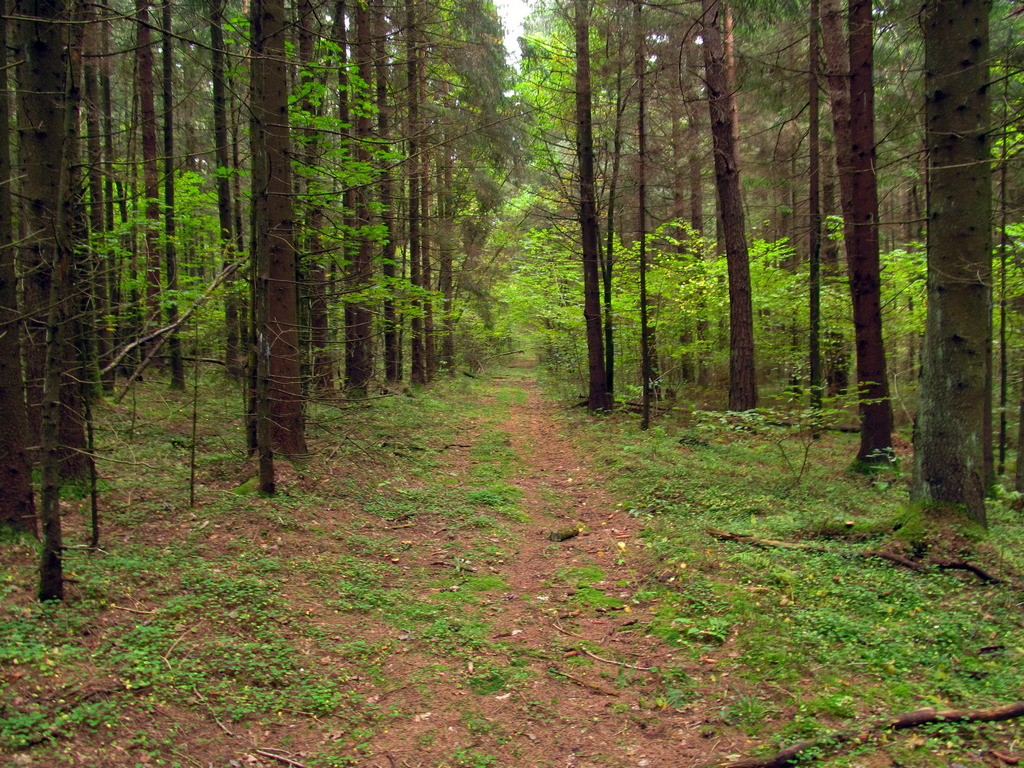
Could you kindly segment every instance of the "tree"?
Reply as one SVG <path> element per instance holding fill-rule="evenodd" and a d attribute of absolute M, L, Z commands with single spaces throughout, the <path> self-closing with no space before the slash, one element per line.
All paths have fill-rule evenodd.
<path fill-rule="evenodd" d="M 170 295 L 167 303 L 166 318 L 168 325 L 176 324 L 178 317 L 178 281 L 177 270 L 175 188 L 176 173 L 174 127 L 174 69 L 172 16 L 170 3 L 165 3 L 162 12 L 162 84 L 164 131 L 163 137 L 164 161 L 163 165 L 164 181 L 164 231 L 165 273 L 167 288 Z M 168 353 L 170 360 L 170 389 L 184 390 L 185 384 L 180 335 L 173 330 L 168 339 Z"/>
<path fill-rule="evenodd" d="M 642 15 L 642 2 L 634 0 L 634 19 L 637 37 L 634 65 L 634 72 L 637 89 L 637 232 L 639 256 L 639 292 L 641 335 L 641 429 L 648 429 L 650 424 L 651 391 L 653 383 L 652 350 L 648 313 L 647 274 L 647 236 L 646 151 L 647 131 L 645 123 L 646 117 L 646 69 L 647 65 L 646 36 Z"/>
<path fill-rule="evenodd" d="M 599 270 L 598 235 L 594 171 L 594 157 L 590 49 L 590 6 L 587 0 L 575 0 L 575 60 L 576 66 L 575 95 L 576 117 L 576 146 L 580 194 L 579 211 L 583 267 L 584 301 L 589 377 L 588 406 L 591 411 L 605 411 L 611 408 L 611 396 L 607 389 L 602 343 L 602 324 Z"/>
<path fill-rule="evenodd" d="M 273 492 L 272 480 L 267 487 L 266 454 L 270 451 L 288 456 L 306 455 L 303 400 L 301 390 L 294 220 L 291 175 L 290 129 L 286 48 L 286 20 L 283 0 L 257 0 L 252 7 L 252 67 L 251 141 L 253 157 L 252 192 L 252 256 L 255 290 L 257 381 L 257 444 L 265 467 L 260 479 L 265 492 Z"/>
<path fill-rule="evenodd" d="M 808 24 L 808 89 L 809 111 L 808 151 L 809 155 L 808 180 L 809 255 L 809 359 L 810 401 L 812 408 L 821 408 L 823 390 L 820 337 L 821 323 L 821 238 L 819 113 L 820 109 L 819 88 L 819 56 L 818 31 L 820 10 L 818 0 L 811 0 Z"/>
<path fill-rule="evenodd" d="M 874 131 L 873 47 L 872 4 L 866 0 L 849 0 L 849 44 L 844 50 L 837 0 L 825 0 L 822 42 L 828 64 L 828 74 L 844 224 L 849 283 L 853 308 L 858 394 L 860 399 L 861 439 L 856 461 L 866 463 L 888 461 L 892 451 L 892 416 L 882 327 L 876 163 Z"/>
<path fill-rule="evenodd" d="M 39 599 L 63 599 L 63 537 L 59 506 L 61 473 L 62 422 L 68 419 L 67 408 L 75 404 L 62 401 L 62 378 L 67 360 L 64 337 L 68 328 L 67 297 L 70 244 L 70 170 L 68 122 L 68 72 L 67 43 L 63 31 L 69 18 L 62 0 L 24 0 L 14 8 L 20 20 L 21 65 L 19 71 L 19 147 L 24 179 L 22 184 L 24 227 L 28 235 L 23 240 L 23 263 L 31 265 L 34 271 L 31 283 L 36 303 L 34 322 L 37 331 L 41 329 L 46 333 L 39 350 L 43 352 L 43 364 L 38 371 L 43 383 L 39 391 L 39 424 L 41 489 L 40 522 L 41 535 Z"/>
<path fill-rule="evenodd" d="M 27 451 L 29 441 L 28 420 L 23 386 L 17 293 L 16 259 L 13 232 L 13 214 L 9 184 L 3 182 L 0 186 L 0 431 L 5 437 L 0 443 L 0 525 L 35 533 L 37 525 L 30 464 Z M 7 53 L 8 27 L 7 4 L 5 0 L 0 7 L 0 115 L 9 115 Z M 0 179 L 12 179 L 8 119 L 0 120 Z"/>
<path fill-rule="evenodd" d="M 986 351 L 991 341 L 989 298 L 991 278 L 991 180 L 989 138 L 989 0 L 927 0 L 922 17 L 925 51 L 925 119 L 928 174 L 928 223 L 927 246 L 928 313 L 922 357 L 922 374 L 915 448 L 915 468 L 911 499 L 930 508 L 956 508 L 974 522 L 986 525 L 984 448 L 985 394 L 987 386 Z"/>
<path fill-rule="evenodd" d="M 729 280 L 730 332 L 729 410 L 745 411 L 757 407 L 757 391 L 755 373 L 753 319 L 749 262 L 741 191 L 737 141 L 734 131 L 735 95 L 729 84 L 722 30 L 724 10 L 722 0 L 702 0 L 702 29 L 705 70 L 714 154 L 715 171 L 720 223 L 724 234 Z"/>
<path fill-rule="evenodd" d="M 372 276 L 373 235 L 371 229 L 371 206 L 372 200 L 370 143 L 372 139 L 371 87 L 373 83 L 373 19 L 367 3 L 361 2 L 356 5 L 354 17 L 356 37 L 354 48 L 355 65 L 360 87 L 352 90 L 355 103 L 355 128 L 353 160 L 362 181 L 353 192 L 354 200 L 353 221 L 357 242 L 351 267 L 352 289 L 365 294 L 369 289 Z M 355 393 L 365 394 L 373 372 L 373 335 L 372 316 L 368 299 L 363 295 L 352 305 L 347 333 L 347 386 Z"/>
<path fill-rule="evenodd" d="M 229 156 L 227 93 L 228 86 L 225 63 L 225 45 L 223 29 L 223 0 L 210 0 L 209 11 L 210 16 L 212 101 L 214 152 L 216 168 L 215 177 L 220 243 L 225 264 L 232 262 L 235 251 L 232 220 L 231 167 Z M 228 377 L 240 381 L 243 376 L 241 341 L 244 322 L 239 292 L 233 288 L 235 281 L 232 277 L 225 299 L 225 363 Z"/>

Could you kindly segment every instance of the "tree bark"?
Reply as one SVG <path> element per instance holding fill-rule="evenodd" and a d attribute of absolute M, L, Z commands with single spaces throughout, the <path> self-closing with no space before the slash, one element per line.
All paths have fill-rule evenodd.
<path fill-rule="evenodd" d="M 989 0 L 964 0 L 958 3 L 930 0 L 924 6 L 926 148 L 928 165 L 928 314 L 924 341 L 912 499 L 928 508 L 955 508 L 977 523 L 985 525 L 985 396 L 988 380 L 985 354 L 991 343 L 989 300 L 991 283 L 991 177 L 989 143 Z"/>
<path fill-rule="evenodd" d="M 0 525 L 35 534 L 38 530 L 30 464 L 27 451 L 29 443 L 28 419 L 23 387 L 17 294 L 16 255 L 13 232 L 13 212 L 9 184 L 0 184 L 0 431 L 5 437 L 0 443 Z M 0 115 L 9 115 L 8 68 L 7 54 L 8 28 L 7 1 L 0 2 Z M 12 179 L 9 120 L 0 120 L 0 179 Z"/>
<path fill-rule="evenodd" d="M 575 30 L 576 88 L 575 97 L 577 130 L 576 139 L 580 193 L 579 213 L 583 267 L 584 303 L 589 375 L 588 392 L 588 406 L 591 411 L 605 411 L 611 409 L 611 398 L 607 388 L 603 352 L 597 223 L 592 118 L 591 66 L 589 41 L 590 25 L 590 6 L 587 0 L 575 0 Z"/>
<path fill-rule="evenodd" d="M 414 290 L 422 287 L 421 267 L 422 263 L 421 249 L 422 245 L 421 216 L 422 182 L 420 104 L 420 63 L 421 53 L 418 40 L 416 5 L 417 0 L 406 0 L 407 22 L 406 38 L 407 76 L 408 164 L 406 164 L 408 188 L 408 239 L 409 277 Z M 411 380 L 413 384 L 425 384 L 428 380 L 425 353 L 424 327 L 422 315 L 423 301 L 419 296 L 412 301 L 413 313 L 410 321 L 411 351 Z"/>
<path fill-rule="evenodd" d="M 329 317 L 328 284 L 329 256 L 324 247 L 321 233 L 325 218 L 323 199 L 325 182 L 319 169 L 324 151 L 324 136 L 317 128 L 316 117 L 324 113 L 319 99 L 315 97 L 321 87 L 317 73 L 315 43 L 320 33 L 318 29 L 318 16 L 312 0 L 298 0 L 298 34 L 300 93 L 299 102 L 304 121 L 300 132 L 303 149 L 302 189 L 304 214 L 301 232 L 304 299 L 308 308 L 308 329 L 310 386 L 314 392 L 330 392 L 334 387 L 333 367 L 329 347 Z"/>
<path fill-rule="evenodd" d="M 165 3 L 162 10 L 163 39 L 162 44 L 162 90 L 164 130 L 163 143 L 165 266 L 165 273 L 168 296 L 166 302 L 166 319 L 168 325 L 174 325 L 178 316 L 178 273 L 176 239 L 175 179 L 174 98 L 173 88 L 174 74 L 173 39 L 171 4 Z M 168 339 L 168 353 L 170 365 L 170 389 L 180 391 L 185 389 L 185 380 L 180 337 L 175 331 Z"/>
<path fill-rule="evenodd" d="M 149 0 L 136 0 L 137 29 L 136 52 L 143 174 L 145 209 L 145 228 L 143 240 L 145 246 L 146 294 L 145 326 L 146 330 L 157 327 L 160 317 L 160 263 L 158 230 L 160 226 L 160 210 L 157 147 L 157 124 L 155 108 L 155 92 L 150 20 L 149 15 Z"/>
<path fill-rule="evenodd" d="M 257 358 L 265 373 L 263 398 L 256 407 L 268 410 L 270 446 L 274 452 L 289 456 L 306 455 L 299 347 L 293 199 L 292 195 L 288 81 L 286 61 L 286 20 L 283 0 L 255 0 L 252 10 L 252 79 L 253 224 L 252 233 L 258 323 L 256 329 Z"/>
<path fill-rule="evenodd" d="M 637 87 L 637 228 L 639 267 L 639 294 L 641 333 L 641 429 L 646 430 L 650 426 L 651 392 L 653 380 L 652 358 L 647 285 L 647 259 L 646 242 L 647 238 L 646 149 L 646 67 L 646 33 L 643 24 L 641 0 L 634 0 L 634 21 L 637 34 L 634 64 L 634 75 Z"/>
<path fill-rule="evenodd" d="M 225 64 L 225 43 L 223 31 L 223 0 L 210 0 L 211 70 L 213 105 L 214 151 L 216 169 L 215 176 L 221 256 L 222 265 L 235 261 L 233 225 L 233 209 L 230 177 L 232 166 L 230 161 L 227 100 L 227 80 Z M 231 279 L 226 288 L 224 304 L 225 334 L 225 366 L 228 377 L 235 381 L 242 381 L 244 374 L 244 356 L 241 350 L 241 342 L 244 326 L 241 297 L 235 279 Z"/>
<path fill-rule="evenodd" d="M 702 29 L 704 57 L 720 219 L 724 237 L 729 281 L 730 321 L 729 410 L 742 411 L 757 408 L 757 397 L 751 287 L 737 148 L 734 130 L 735 96 L 729 85 L 722 31 L 723 6 L 721 0 L 702 0 Z"/>
<path fill-rule="evenodd" d="M 818 29 L 820 12 L 818 0 L 811 0 L 809 17 L 808 60 L 809 135 L 808 140 L 809 163 L 808 172 L 809 280 L 809 327 L 808 352 L 811 408 L 821 408 L 823 392 L 820 335 L 821 321 L 820 301 L 821 297 L 821 242 L 819 112 L 819 56 Z"/>
<path fill-rule="evenodd" d="M 858 462 L 873 463 L 888 461 L 892 451 L 892 412 L 889 398 L 881 315 L 879 247 L 877 221 L 878 211 L 875 160 L 873 89 L 873 29 L 870 1 L 851 0 L 849 7 L 850 32 L 848 46 L 844 46 L 837 0 L 825 0 L 822 7 L 823 45 L 827 62 L 841 200 L 854 324 L 858 395 L 860 400 L 861 440 L 857 456 Z"/>
<path fill-rule="evenodd" d="M 393 192 L 393 176 L 386 160 L 382 160 L 380 170 L 380 188 L 381 218 L 385 232 L 381 256 L 382 272 L 386 286 L 386 292 L 383 304 L 383 349 L 385 381 L 392 384 L 401 380 L 399 334 L 400 322 L 398 318 L 393 293 L 397 276 L 396 261 L 395 200 Z M 390 141 L 391 122 L 388 95 L 388 73 L 389 61 L 387 41 L 387 21 L 383 6 L 378 4 L 375 13 L 377 24 L 375 44 L 376 91 L 378 124 L 377 128 L 379 141 Z"/>
<path fill-rule="evenodd" d="M 373 77 L 373 33 L 371 13 L 367 3 L 361 2 L 355 4 L 354 21 L 356 39 L 353 51 L 359 81 L 358 92 L 348 94 L 356 101 L 354 145 L 352 155 L 358 168 L 372 169 L 372 157 L 369 149 L 372 138 L 372 124 L 370 108 Z M 348 388 L 354 395 L 365 395 L 373 373 L 373 339 L 372 316 L 368 300 L 361 298 L 352 304 L 348 329 Z M 351 289 L 360 292 L 367 292 L 372 282 L 372 258 L 374 243 L 371 227 L 371 184 L 368 178 L 353 190 L 353 224 L 356 234 L 357 244 L 350 270 Z"/>

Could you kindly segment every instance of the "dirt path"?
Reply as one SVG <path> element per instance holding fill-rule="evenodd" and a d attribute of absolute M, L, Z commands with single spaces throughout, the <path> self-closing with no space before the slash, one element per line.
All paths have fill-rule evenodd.
<path fill-rule="evenodd" d="M 607 494 L 597 473 L 560 432 L 565 422 L 556 407 L 542 397 L 532 378 L 497 380 L 498 388 L 518 388 L 506 416 L 493 426 L 514 452 L 518 463 L 509 483 L 520 491 L 520 518 L 500 536 L 481 536 L 511 550 L 487 569 L 502 585 L 464 606 L 466 619 L 487 621 L 488 637 L 442 664 L 423 647 L 413 648 L 388 665 L 387 674 L 419 681 L 387 700 L 397 713 L 387 732 L 372 738 L 365 766 L 457 766 L 660 767 L 694 765 L 704 762 L 715 743 L 703 713 L 672 696 L 665 681 L 673 674 L 701 674 L 657 637 L 645 633 L 651 616 L 640 592 L 650 576 L 645 572 L 639 523 Z M 465 451 L 451 457 L 447 470 L 459 476 L 476 466 Z M 580 525 L 581 535 L 554 543 L 548 534 Z M 487 430 L 478 424 L 467 430 L 468 438 L 478 442 Z M 467 581 L 481 580 L 476 572 Z"/>

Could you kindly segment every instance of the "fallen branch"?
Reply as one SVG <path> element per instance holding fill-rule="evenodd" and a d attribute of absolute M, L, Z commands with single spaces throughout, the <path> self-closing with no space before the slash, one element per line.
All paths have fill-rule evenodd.
<path fill-rule="evenodd" d="M 304 764 L 290 759 L 286 757 L 261 749 L 255 749 L 254 751 L 258 754 L 274 759 L 296 768 L 305 768 Z"/>
<path fill-rule="evenodd" d="M 603 694 L 610 696 L 619 696 L 620 692 L 610 687 L 599 683 L 595 683 L 561 672 L 554 668 L 549 668 L 550 673 L 563 677 L 579 685 Z"/>
<path fill-rule="evenodd" d="M 552 531 L 548 534 L 547 538 L 553 542 L 562 542 L 580 535 L 581 531 L 580 526 L 573 526 L 564 529 Z"/>
<path fill-rule="evenodd" d="M 597 655 L 582 647 L 579 650 L 594 659 L 605 663 L 639 671 L 650 671 L 652 667 L 645 667 L 626 663 L 604 658 Z"/>
<path fill-rule="evenodd" d="M 138 338 L 124 346 L 114 354 L 110 362 L 101 369 L 102 374 L 108 373 L 118 366 L 131 351 L 150 342 L 156 342 L 146 357 L 134 370 L 120 395 L 114 401 L 119 402 L 129 390 L 131 385 L 157 355 L 164 343 L 170 335 L 188 322 L 192 315 L 208 301 L 224 281 L 238 270 L 246 261 L 244 259 L 225 266 L 200 297 L 172 323 Z"/>
<path fill-rule="evenodd" d="M 926 708 L 870 723 L 861 728 L 836 732 L 825 736 L 796 743 L 768 757 L 734 761 L 709 763 L 706 767 L 751 768 L 783 768 L 794 762 L 801 753 L 817 747 L 835 747 L 854 741 L 860 741 L 874 733 L 890 730 L 902 730 L 935 723 L 966 722 L 998 722 L 1024 716 L 1024 700 L 1007 706 L 973 710 L 938 710 L 934 708 Z"/>

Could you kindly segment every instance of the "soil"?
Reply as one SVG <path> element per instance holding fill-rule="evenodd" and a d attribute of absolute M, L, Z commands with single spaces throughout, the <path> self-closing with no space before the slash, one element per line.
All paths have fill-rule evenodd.
<path fill-rule="evenodd" d="M 508 587 L 490 610 L 496 638 L 512 646 L 505 658 L 529 659 L 524 683 L 477 699 L 475 709 L 488 724 L 489 736 L 466 734 L 464 698 L 475 695 L 457 685 L 458 674 L 389 695 L 389 704 L 414 715 L 398 719 L 372 740 L 373 754 L 359 766 L 416 768 L 445 765 L 442 757 L 457 748 L 500 757 L 494 766 L 558 766 L 562 768 L 649 766 L 653 768 L 699 765 L 739 745 L 708 724 L 718 719 L 696 700 L 679 709 L 651 707 L 662 684 L 658 668 L 686 666 L 692 676 L 705 676 L 707 670 L 674 657 L 674 649 L 642 630 L 650 621 L 646 605 L 633 601 L 633 595 L 650 576 L 642 554 L 641 525 L 606 493 L 599 473 L 561 432 L 559 408 L 542 397 L 534 381 L 517 379 L 526 390 L 526 402 L 512 405 L 510 417 L 500 425 L 523 466 L 513 483 L 524 492 L 520 505 L 527 519 L 511 527 L 509 540 L 517 547 L 496 570 Z M 572 582 L 558 575 L 598 568 L 606 575 L 591 586 L 621 601 L 622 608 L 579 608 Z M 415 652 L 396 656 L 387 669 L 390 675 L 408 675 L 430 660 Z M 562 542 L 551 542 L 551 533 L 579 527 L 583 532 Z M 465 469 L 457 455 L 448 471 Z"/>
<path fill-rule="evenodd" d="M 81 632 L 81 664 L 64 666 L 61 676 L 36 680 L 21 667 L 3 671 L 10 714 L 43 706 L 56 711 L 83 700 L 121 702 L 113 718 L 0 756 L 6 765 L 87 766 L 357 766 L 361 768 L 674 768 L 696 766 L 749 750 L 751 743 L 721 720 L 721 692 L 737 684 L 715 670 L 716 659 L 680 652 L 646 630 L 656 606 L 646 603 L 642 592 L 658 575 L 645 550 L 640 521 L 607 492 L 601 474 L 563 433 L 571 428 L 565 412 L 543 396 L 530 375 L 491 380 L 489 402 L 503 404 L 475 412 L 508 414 L 458 425 L 459 441 L 439 452 L 442 472 L 456 485 L 487 468 L 475 446 L 498 435 L 515 456 L 501 476 L 520 491 L 515 513 L 496 526 L 466 527 L 434 513 L 387 521 L 347 502 L 342 492 L 328 508 L 289 507 L 278 525 L 240 511 L 230 518 L 159 504 L 155 513 L 103 529 L 107 553 L 131 552 L 137 543 L 170 547 L 187 540 L 204 561 L 237 559 L 240 540 L 281 561 L 342 558 L 353 553 L 353 531 L 386 568 L 390 594 L 408 594 L 411 600 L 435 599 L 454 629 L 447 645 L 398 626 L 371 610 L 329 610 L 324 586 L 300 571 L 282 571 L 276 586 L 290 618 L 274 630 L 308 659 L 307 667 L 344 680 L 360 709 L 329 715 L 299 712 L 229 721 L 199 687 L 166 699 L 125 683 L 114 669 L 96 668 L 90 656 L 159 614 L 179 586 L 152 578 L 116 586 L 109 603 Z M 387 467 L 369 457 L 362 468 L 330 461 L 330 452 L 323 446 L 319 465 L 278 478 L 282 488 L 356 479 L 370 487 L 386 479 Z M 220 639 L 216 621 L 198 614 L 182 624 L 177 637 L 158 662 L 168 668 Z M 102 503 L 128 508 L 153 501 L 158 492 L 142 483 L 109 490 Z M 459 623 L 482 628 L 487 634 L 469 647 L 459 648 Z M 8 609 L 28 616 L 32 588 L 28 579 Z M 69 540 L 83 538 L 84 512 L 68 509 Z M 202 493 L 223 496 L 239 478 L 213 478 Z M 365 660 L 339 654 L 335 641 L 366 645 Z M 668 675 L 677 675 L 691 695 L 666 697 Z M 474 589 L 471 599 L 443 602 L 441 592 Z M 31 548 L 25 547 L 16 568 L 31 573 Z M 81 599 L 85 587 L 70 579 L 68 602 Z M 487 546 L 492 556 L 467 558 Z M 716 653 L 729 655 L 728 641 Z"/>

